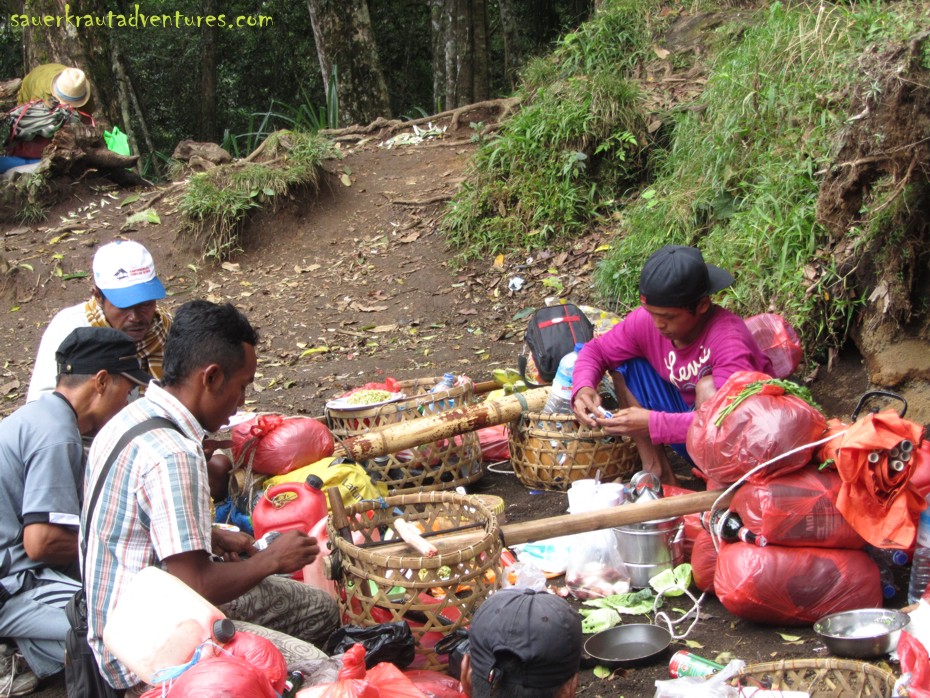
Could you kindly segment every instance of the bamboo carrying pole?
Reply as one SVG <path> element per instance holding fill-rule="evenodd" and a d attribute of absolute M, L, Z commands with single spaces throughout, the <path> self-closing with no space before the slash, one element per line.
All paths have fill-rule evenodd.
<path fill-rule="evenodd" d="M 365 460 L 451 437 L 485 427 L 503 424 L 515 420 L 523 411 L 540 411 L 544 406 L 548 396 L 548 388 L 537 388 L 527 391 L 450 410 L 434 416 L 429 416 L 384 427 L 366 434 L 345 439 L 335 449 L 334 456 L 348 456 L 356 460 Z"/>
<path fill-rule="evenodd" d="M 724 490 L 712 490 L 623 505 L 589 512 L 552 517 L 501 526 L 500 530 L 505 546 L 509 547 L 559 536 L 590 532 L 603 529 L 658 520 L 710 510 Z M 459 550 L 480 540 L 486 534 L 482 531 L 469 531 L 445 535 L 441 531 L 424 533 L 441 553 Z M 377 544 L 377 552 L 382 555 L 410 556 L 415 554 L 405 543 Z M 732 497 L 732 493 L 722 498 L 718 506 L 726 507 Z"/>

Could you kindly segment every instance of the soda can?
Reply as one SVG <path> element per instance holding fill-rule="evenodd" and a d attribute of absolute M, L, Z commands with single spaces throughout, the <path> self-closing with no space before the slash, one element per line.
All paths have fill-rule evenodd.
<path fill-rule="evenodd" d="M 707 677 L 723 669 L 723 665 L 717 663 L 685 650 L 680 650 L 673 655 L 670 661 L 669 668 L 669 673 L 672 678 L 688 676 L 695 677 Z"/>

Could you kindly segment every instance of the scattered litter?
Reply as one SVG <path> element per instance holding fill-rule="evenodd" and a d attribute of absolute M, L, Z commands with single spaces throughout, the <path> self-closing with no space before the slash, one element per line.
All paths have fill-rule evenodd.
<path fill-rule="evenodd" d="M 511 278 L 508 283 L 508 287 L 510 291 L 520 291 L 523 287 L 525 283 L 524 278 L 517 276 Z"/>
<path fill-rule="evenodd" d="M 414 125 L 412 126 L 413 132 L 400 134 L 380 143 L 378 147 L 385 147 L 389 149 L 399 146 L 410 145 L 415 145 L 427 140 L 444 137 L 447 126 L 438 127 L 429 122 L 424 130 Z"/>

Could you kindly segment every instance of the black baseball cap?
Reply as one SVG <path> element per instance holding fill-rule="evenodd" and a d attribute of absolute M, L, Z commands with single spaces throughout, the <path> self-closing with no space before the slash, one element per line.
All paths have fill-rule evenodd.
<path fill-rule="evenodd" d="M 59 375 L 92 375 L 102 370 L 106 370 L 110 373 L 123 375 L 134 383 L 145 386 L 152 377 L 141 369 L 137 355 L 135 342 L 125 333 L 109 327 L 79 327 L 74 330 L 64 339 L 56 352 L 56 359 Z"/>
<path fill-rule="evenodd" d="M 734 282 L 734 278 L 729 272 L 705 262 L 700 249 L 686 246 L 668 245 L 654 252 L 646 262 L 640 276 L 640 299 L 642 303 L 660 307 L 688 307 L 698 302 L 702 297 L 711 295 L 729 286 Z"/>
<path fill-rule="evenodd" d="M 494 593 L 479 608 L 473 618 L 469 631 L 469 637 L 473 687 L 487 688 L 498 679 L 494 674 L 503 671 L 498 663 L 500 658 L 508 653 L 516 657 L 521 665 L 514 676 L 513 666 L 498 677 L 504 685 L 517 685 L 533 688 L 545 688 L 561 686 L 579 671 L 583 642 L 580 616 L 564 599 L 547 592 L 538 592 L 525 588 L 507 588 Z"/>

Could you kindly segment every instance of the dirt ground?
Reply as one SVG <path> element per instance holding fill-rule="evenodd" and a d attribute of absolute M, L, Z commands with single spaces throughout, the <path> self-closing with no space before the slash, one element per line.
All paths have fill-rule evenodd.
<path fill-rule="evenodd" d="M 88 297 L 91 257 L 99 245 L 120 237 L 139 240 L 152 250 L 159 275 L 169 289 L 169 308 L 194 298 L 232 302 L 246 312 L 261 332 L 259 371 L 246 409 L 308 415 L 322 415 L 324 402 L 344 390 L 372 380 L 438 376 L 449 370 L 486 381 L 495 367 L 515 366 L 526 320 L 514 318 L 525 309 L 541 306 L 552 291 L 541 279 L 557 275 L 573 303 L 593 303 L 592 275 L 605 234 L 593 233 L 570 249 L 530 255 L 516 253 L 457 268 L 436 228 L 440 204 L 418 202 L 448 198 L 463 176 L 465 160 L 473 148 L 465 132 L 404 148 L 386 149 L 375 140 L 347 150 L 347 159 L 328 163 L 332 174 L 319 193 L 295 196 L 274 211 L 256 216 L 246 230 L 242 254 L 221 267 L 205 263 L 181 236 L 176 193 L 155 189 L 137 192 L 139 199 L 121 206 L 130 192 L 105 189 L 90 182 L 76 183 L 43 224 L 2 227 L 3 255 L 13 272 L 0 334 L 0 414 L 7 414 L 23 403 L 39 337 L 54 311 Z M 667 677 L 668 658 L 679 648 L 713 659 L 726 651 L 751 663 L 785 657 L 825 657 L 828 653 L 809 628 L 777 628 L 752 624 L 729 615 L 712 596 L 703 601 L 700 620 L 685 642 L 676 641 L 665 655 L 642 667 L 614 673 L 609 679 L 596 679 L 590 669 L 584 670 L 580 696 L 652 696 L 654 680 Z M 502 495 L 511 522 L 562 514 L 566 508 L 565 494 L 526 490 L 513 475 L 488 472 L 470 491 Z M 868 385 L 866 372 L 854 350 L 843 354 L 831 373 L 822 369 L 811 387 L 830 416 L 847 417 Z M 126 224 L 129 215 L 151 208 L 159 215 L 160 224 Z M 47 680 L 38 696 L 62 696 L 62 679 Z M 684 467 L 678 468 L 686 486 L 699 487 Z M 800 636 L 801 642 L 787 642 L 778 631 Z M 509 290 L 518 276 L 525 282 L 519 291 Z M 889 604 L 900 608 L 905 602 L 901 593 Z"/>

